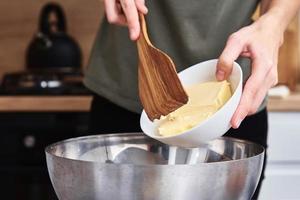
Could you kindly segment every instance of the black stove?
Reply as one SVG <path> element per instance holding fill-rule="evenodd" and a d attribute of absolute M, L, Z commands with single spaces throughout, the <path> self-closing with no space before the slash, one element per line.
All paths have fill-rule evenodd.
<path fill-rule="evenodd" d="M 70 68 L 65 68 L 58 70 L 51 69 L 45 70 L 30 70 L 5 74 L 1 83 L 0 88 L 0 94 L 5 95 L 86 95 L 91 93 L 82 83 L 83 77 L 81 70 Z"/>

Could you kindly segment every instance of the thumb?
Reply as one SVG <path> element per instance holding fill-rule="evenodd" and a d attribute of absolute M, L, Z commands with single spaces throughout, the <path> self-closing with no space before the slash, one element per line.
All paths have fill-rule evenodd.
<path fill-rule="evenodd" d="M 216 77 L 218 81 L 226 80 L 231 73 L 234 61 L 237 59 L 243 50 L 244 45 L 245 45 L 243 41 L 238 34 L 239 33 L 235 33 L 231 35 L 227 41 L 226 45 L 223 51 L 220 56 L 217 64 Z"/>

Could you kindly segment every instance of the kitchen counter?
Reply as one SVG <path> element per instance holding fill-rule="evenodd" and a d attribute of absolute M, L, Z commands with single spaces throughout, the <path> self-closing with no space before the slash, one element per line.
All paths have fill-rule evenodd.
<path fill-rule="evenodd" d="M 300 92 L 296 92 L 294 93 L 290 93 L 292 94 L 282 99 L 274 98 L 269 98 L 268 103 L 268 110 L 271 111 L 289 111 L 300 112 Z"/>
<path fill-rule="evenodd" d="M 86 95 L 88 96 L 0 96 L 0 112 L 89 112 L 90 106 L 92 100 L 92 96 Z M 269 98 L 268 103 L 268 111 L 296 111 L 300 112 L 300 90 L 293 93 L 289 96 L 283 99 Z"/>
<path fill-rule="evenodd" d="M 296 86 L 296 91 L 291 93 L 289 96 L 282 98 L 274 98 L 270 97 L 268 101 L 268 110 L 271 111 L 280 111 L 284 112 L 289 111 L 296 112 L 300 112 L 300 84 Z"/>
<path fill-rule="evenodd" d="M 89 111 L 91 102 L 92 100 L 92 96 L 0 96 L 0 112 L 85 112 Z"/>

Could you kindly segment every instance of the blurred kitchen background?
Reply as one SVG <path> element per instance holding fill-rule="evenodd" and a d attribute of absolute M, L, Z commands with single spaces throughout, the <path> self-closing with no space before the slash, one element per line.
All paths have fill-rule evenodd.
<path fill-rule="evenodd" d="M 35 200 L 39 199 L 50 200 L 56 199 L 47 172 L 44 153 L 45 145 L 64 139 L 87 134 L 88 120 L 88 112 L 91 100 L 91 93 L 83 87 L 81 80 L 84 70 L 87 64 L 93 41 L 103 15 L 103 8 L 100 0 L 57 0 L 55 4 L 45 0 L 16 0 L 6 1 L 2 0 L 0 4 L 0 104 L 0 129 L 1 137 L 0 144 L 1 152 L 0 177 L 1 199 L 12 199 Z M 280 87 L 271 91 L 268 106 L 270 112 L 269 153 L 266 177 L 261 193 L 260 200 L 289 199 L 300 199 L 300 144 L 300 77 L 299 44 L 300 32 L 299 18 L 297 17 L 290 25 L 285 35 L 285 41 L 280 53 L 279 67 Z M 46 56 L 51 59 L 40 59 Z"/>

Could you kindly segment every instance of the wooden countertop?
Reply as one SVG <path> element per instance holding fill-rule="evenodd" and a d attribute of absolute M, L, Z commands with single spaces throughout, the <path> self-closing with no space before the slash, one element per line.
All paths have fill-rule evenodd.
<path fill-rule="evenodd" d="M 268 110 L 271 111 L 283 111 L 281 112 L 287 111 L 291 111 L 300 112 L 300 92 L 294 92 L 296 93 L 291 93 L 290 95 L 286 97 L 281 99 L 273 98 L 269 98 L 268 103 Z"/>
<path fill-rule="evenodd" d="M 268 101 L 268 110 L 271 111 L 279 111 L 283 112 L 287 111 L 300 112 L 300 85 L 299 83 L 296 87 L 296 91 L 291 93 L 290 95 L 284 98 L 274 98 L 270 97 Z"/>
<path fill-rule="evenodd" d="M 92 96 L 0 96 L 0 112 L 85 112 L 89 111 L 92 98 Z"/>
<path fill-rule="evenodd" d="M 90 106 L 92 100 L 92 96 L 0 96 L 0 112 L 89 112 Z M 288 97 L 281 99 L 269 98 L 268 103 L 268 111 L 295 111 L 300 112 L 300 91 L 293 93 Z"/>

